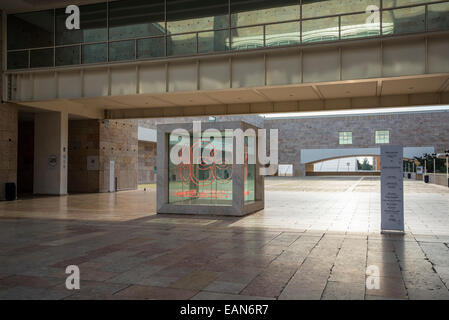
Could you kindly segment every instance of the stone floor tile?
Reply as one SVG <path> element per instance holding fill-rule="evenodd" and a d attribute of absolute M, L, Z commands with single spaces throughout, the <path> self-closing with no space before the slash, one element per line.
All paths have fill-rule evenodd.
<path fill-rule="evenodd" d="M 366 296 L 375 296 L 387 298 L 400 299 L 408 299 L 407 292 L 403 280 L 399 278 L 389 277 L 378 277 L 379 289 L 372 289 L 366 288 L 365 292 Z"/>
<path fill-rule="evenodd" d="M 124 297 L 142 299 L 172 300 L 182 300 L 189 299 L 195 295 L 199 291 L 193 290 L 180 289 L 172 288 L 154 287 L 148 286 L 132 285 L 114 294 L 119 297 Z"/>
<path fill-rule="evenodd" d="M 270 297 L 262 297 L 254 296 L 240 295 L 221 293 L 209 292 L 205 291 L 201 291 L 191 299 L 194 300 L 274 300 L 274 298 Z"/>
<path fill-rule="evenodd" d="M 219 277 L 220 274 L 216 272 L 204 271 L 196 271 L 187 275 L 172 283 L 169 287 L 176 288 L 195 290 L 201 290 L 207 286 L 212 282 Z"/>
<path fill-rule="evenodd" d="M 246 287 L 245 283 L 230 282 L 220 281 L 216 280 L 208 285 L 208 286 L 204 288 L 204 291 L 210 291 L 220 293 L 238 294 Z"/>
<path fill-rule="evenodd" d="M 322 300 L 364 300 L 365 290 L 365 282 L 359 283 L 345 282 L 333 281 L 329 281 L 327 284 L 322 296 Z"/>

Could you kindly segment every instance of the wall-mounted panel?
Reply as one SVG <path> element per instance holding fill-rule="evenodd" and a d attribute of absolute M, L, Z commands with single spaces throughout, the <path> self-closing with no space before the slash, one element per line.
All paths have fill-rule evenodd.
<path fill-rule="evenodd" d="M 229 59 L 224 60 L 222 59 L 220 60 L 208 60 L 200 62 L 200 89 L 205 90 L 224 89 L 229 88 L 230 77 Z"/>
<path fill-rule="evenodd" d="M 120 68 L 111 68 L 111 95 L 125 95 L 136 94 L 137 78 L 137 74 L 136 67 L 130 66 L 132 67 Z"/>
<path fill-rule="evenodd" d="M 84 97 L 88 97 L 107 96 L 108 94 L 108 84 L 109 80 L 108 77 L 108 73 L 106 69 L 100 70 L 86 70 L 84 73 L 84 80 L 83 84 L 84 88 Z"/>
<path fill-rule="evenodd" d="M 56 98 L 56 82 L 54 73 L 36 73 L 34 76 L 34 100 L 51 100 Z"/>
<path fill-rule="evenodd" d="M 277 54 L 267 55 L 267 59 L 266 63 L 267 69 L 267 85 L 278 85 L 295 84 L 301 82 L 301 66 L 300 55 L 299 51 L 286 54 Z"/>
<path fill-rule="evenodd" d="M 406 75 L 421 74 L 425 73 L 425 58 L 426 54 L 425 49 L 425 40 L 419 40 L 417 41 L 399 41 L 385 42 L 383 46 L 383 76 L 389 77 L 392 76 L 401 76 Z"/>
<path fill-rule="evenodd" d="M 432 38 L 428 40 L 428 61 L 429 73 L 449 72 L 449 38 L 447 37 L 441 38 Z"/>
<path fill-rule="evenodd" d="M 168 65 L 168 71 L 169 91 L 190 91 L 197 90 L 197 66 L 196 61 L 192 63 L 176 63 Z"/>
<path fill-rule="evenodd" d="M 82 94 L 81 81 L 81 73 L 77 71 L 75 72 L 62 72 L 58 74 L 58 97 L 62 99 L 80 98 Z"/>
<path fill-rule="evenodd" d="M 263 56 L 255 56 L 251 57 L 233 58 L 232 61 L 232 88 L 246 87 L 250 87 L 263 86 L 265 81 L 265 71 L 264 60 Z"/>
<path fill-rule="evenodd" d="M 369 78 L 376 78 L 381 76 L 380 46 L 380 43 L 373 46 L 355 47 L 346 47 L 342 48 L 342 80 L 364 79 Z"/>
<path fill-rule="evenodd" d="M 21 74 L 18 80 L 19 92 L 19 96 L 16 98 L 21 101 L 29 101 L 33 99 L 33 85 L 34 87 L 33 79 L 31 74 Z"/>
<path fill-rule="evenodd" d="M 340 77 L 340 68 L 339 49 L 332 49 L 334 50 L 317 51 L 313 50 L 309 51 L 308 50 L 303 52 L 303 68 L 304 72 L 303 79 L 304 82 L 317 82 L 334 81 L 338 81 Z"/>
<path fill-rule="evenodd" d="M 139 93 L 160 93 L 166 91 L 166 76 L 165 65 L 151 65 L 149 66 L 141 66 L 139 69 L 139 77 L 140 81 L 139 86 Z"/>

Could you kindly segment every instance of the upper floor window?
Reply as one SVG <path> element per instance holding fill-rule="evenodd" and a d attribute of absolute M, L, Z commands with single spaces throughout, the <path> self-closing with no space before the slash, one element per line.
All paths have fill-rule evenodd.
<path fill-rule="evenodd" d="M 339 144 L 341 145 L 348 144 L 352 144 L 352 132 L 339 132 Z"/>
<path fill-rule="evenodd" d="M 378 144 L 388 144 L 389 142 L 389 131 L 387 130 L 382 130 L 380 131 L 376 131 L 375 134 L 375 143 Z"/>

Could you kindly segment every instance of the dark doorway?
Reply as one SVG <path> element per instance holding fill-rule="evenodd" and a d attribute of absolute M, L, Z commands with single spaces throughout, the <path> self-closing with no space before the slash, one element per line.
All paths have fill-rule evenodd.
<path fill-rule="evenodd" d="M 17 159 L 18 163 L 17 168 L 17 192 L 19 198 L 33 194 L 34 159 L 34 114 L 26 112 L 19 112 L 18 135 L 18 155 Z"/>

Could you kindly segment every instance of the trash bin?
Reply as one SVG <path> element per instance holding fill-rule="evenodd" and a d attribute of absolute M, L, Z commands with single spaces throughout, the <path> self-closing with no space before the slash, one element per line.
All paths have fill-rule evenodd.
<path fill-rule="evenodd" d="M 411 179 L 411 173 L 408 173 L 407 175 L 408 179 Z"/>
<path fill-rule="evenodd" d="M 424 176 L 424 181 L 425 183 L 429 183 L 429 176 L 427 175 Z"/>
<path fill-rule="evenodd" d="M 12 201 L 16 200 L 16 187 L 15 183 L 6 183 L 5 186 L 5 199 L 8 201 Z"/>

